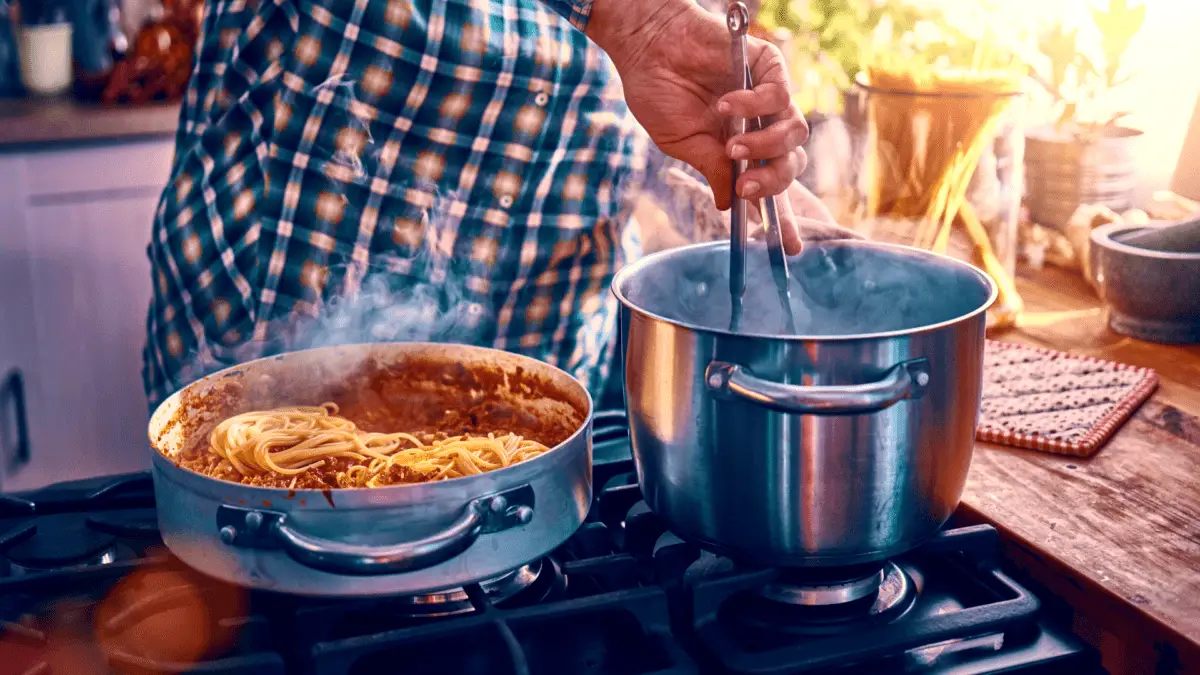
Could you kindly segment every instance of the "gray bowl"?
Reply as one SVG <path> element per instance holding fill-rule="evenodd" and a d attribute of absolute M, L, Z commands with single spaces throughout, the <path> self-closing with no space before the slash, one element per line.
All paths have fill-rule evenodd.
<path fill-rule="evenodd" d="M 1200 253 L 1167 252 L 1123 244 L 1121 238 L 1146 228 L 1140 225 L 1114 224 L 1100 227 L 1092 231 L 1089 255 L 1093 277 L 1101 298 L 1107 303 L 1110 328 L 1119 334 L 1164 344 L 1200 344 Z"/>

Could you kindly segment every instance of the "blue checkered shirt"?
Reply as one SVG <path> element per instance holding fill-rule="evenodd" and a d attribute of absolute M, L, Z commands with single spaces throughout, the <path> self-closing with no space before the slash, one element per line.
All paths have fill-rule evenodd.
<path fill-rule="evenodd" d="M 606 378 L 616 327 L 616 305 L 607 288 L 617 268 L 641 252 L 637 229 L 629 226 L 634 195 L 662 193 L 661 171 L 667 162 L 629 115 L 608 58 L 583 35 L 591 2 L 496 0 L 213 0 L 208 4 L 194 69 L 182 109 L 171 178 L 162 194 L 148 250 L 155 278 L 144 353 L 144 383 L 152 406 L 190 381 L 229 365 L 287 350 L 337 343 L 392 340 L 472 342 L 527 354 L 566 369 L 598 394 Z"/>

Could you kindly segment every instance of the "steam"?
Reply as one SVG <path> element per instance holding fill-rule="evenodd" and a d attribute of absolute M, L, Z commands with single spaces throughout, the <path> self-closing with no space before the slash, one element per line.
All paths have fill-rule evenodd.
<path fill-rule="evenodd" d="M 812 244 L 789 263 L 792 280 L 792 311 L 796 324 L 796 334 L 814 337 L 856 335 L 902 330 L 939 323 L 968 313 L 986 302 L 985 288 L 967 273 L 954 268 L 929 266 L 906 256 L 884 252 L 875 248 L 833 244 Z M 643 269 L 624 292 L 633 304 L 659 316 L 713 330 L 728 330 L 731 310 L 728 286 L 728 249 L 688 250 Z M 775 289 L 764 244 L 752 243 L 747 253 L 747 289 L 740 333 L 779 335 L 785 334 L 785 317 Z"/>
<path fill-rule="evenodd" d="M 341 276 L 344 285 L 328 294 L 332 298 L 322 306 L 315 316 L 299 318 L 295 323 L 296 330 L 284 331 L 292 336 L 284 351 L 357 343 L 430 341 L 437 342 L 472 342 L 482 328 L 483 305 L 466 301 L 461 273 L 453 272 L 446 275 L 447 282 L 436 285 L 419 281 L 392 271 L 385 260 L 374 264 L 354 289 L 348 281 L 360 276 L 351 266 Z M 427 247 L 421 255 L 431 256 Z"/>
<path fill-rule="evenodd" d="M 391 175 L 406 177 L 407 185 L 391 184 L 393 194 L 404 194 L 412 187 L 430 196 L 424 208 L 402 199 L 388 200 L 404 213 L 379 213 L 372 238 L 389 237 L 397 216 L 411 222 L 419 236 L 413 238 L 414 248 L 386 254 L 373 245 L 369 259 L 353 240 L 336 242 L 339 250 L 313 267 L 317 280 L 305 282 L 318 293 L 316 301 L 301 301 L 289 315 L 256 324 L 252 338 L 230 345 L 217 342 L 213 335 L 185 358 L 174 382 L 179 387 L 219 370 L 259 358 L 300 350 L 339 345 L 387 342 L 437 342 L 482 343 L 493 321 L 489 308 L 472 300 L 467 288 L 469 262 L 454 259 L 449 212 L 452 195 L 439 190 L 432 182 L 407 178 L 415 175 L 410 167 L 397 166 Z M 356 96 L 356 82 L 335 76 L 311 89 L 315 96 L 334 96 L 325 114 L 325 123 L 360 132 L 361 142 L 313 150 L 314 161 L 323 162 L 327 179 L 321 189 L 348 201 L 344 188 L 351 180 L 370 181 L 379 165 L 381 149 L 370 132 L 369 116 Z M 341 355 L 342 362 L 323 365 L 342 372 L 352 372 L 359 364 L 345 361 L 364 358 L 356 351 Z M 271 251 L 262 251 L 260 264 L 264 269 Z M 346 229 L 344 222 L 324 232 L 333 238 L 335 228 Z M 263 291 L 255 288 L 255 299 Z"/>

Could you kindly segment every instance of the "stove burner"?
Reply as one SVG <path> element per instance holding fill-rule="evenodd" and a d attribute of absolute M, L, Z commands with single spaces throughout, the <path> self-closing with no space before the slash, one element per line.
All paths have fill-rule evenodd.
<path fill-rule="evenodd" d="M 400 598 L 395 600 L 399 615 L 413 617 L 443 617 L 469 613 L 475 610 L 467 593 L 462 587 L 434 593 Z M 491 603 L 501 604 L 533 586 L 543 573 L 547 564 L 543 559 L 480 583 L 482 589 Z M 550 569 L 546 574 L 555 574 L 558 570 Z"/>
<path fill-rule="evenodd" d="M 0 554 L 7 559 L 14 574 L 36 571 L 45 571 L 67 567 L 112 563 L 118 558 L 113 547 L 118 536 L 91 528 L 86 519 L 78 514 L 59 514 L 41 517 L 0 537 Z"/>
<path fill-rule="evenodd" d="M 25 495 L 0 497 L 0 647 L 7 672 L 204 673 L 208 675 L 345 675 L 402 670 L 409 675 L 457 674 L 686 675 L 793 675 L 838 672 L 1102 673 L 1097 655 L 1053 623 L 1037 619 L 1038 600 L 994 566 L 999 535 L 986 525 L 948 530 L 889 564 L 829 570 L 756 568 L 705 551 L 672 535 L 642 500 L 625 440 L 620 462 L 595 452 L 598 491 L 589 520 L 561 546 L 539 561 L 479 584 L 412 597 L 317 600 L 229 586 L 195 573 L 167 554 L 158 535 L 150 474 L 55 486 Z"/>
<path fill-rule="evenodd" d="M 889 563 L 891 570 L 879 565 L 873 566 L 871 572 L 864 574 L 865 569 L 847 570 L 795 570 L 787 572 L 779 579 L 765 586 L 759 593 L 763 598 L 787 605 L 818 606 L 838 605 L 860 600 L 876 593 L 887 578 L 887 573 L 898 569 Z"/>
<path fill-rule="evenodd" d="M 886 624 L 904 615 L 913 604 L 917 595 L 917 589 L 907 574 L 895 564 L 888 561 L 875 577 L 869 577 L 852 582 L 856 591 L 872 581 L 869 595 L 861 595 L 849 600 L 838 600 L 834 603 L 817 604 L 800 601 L 816 595 L 825 598 L 846 597 L 851 586 L 827 587 L 822 590 L 784 586 L 774 583 L 756 593 L 749 593 L 730 599 L 729 611 L 732 620 L 757 630 L 801 636 L 828 635 Z M 766 596 L 767 589 L 771 589 L 772 596 Z"/>

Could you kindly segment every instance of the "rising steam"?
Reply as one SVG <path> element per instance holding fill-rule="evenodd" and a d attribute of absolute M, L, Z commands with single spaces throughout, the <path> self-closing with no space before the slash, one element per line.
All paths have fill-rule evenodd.
<path fill-rule="evenodd" d="M 325 268 L 318 302 L 257 329 L 258 337 L 230 347 L 214 342 L 203 344 L 185 359 L 175 382 L 180 386 L 222 369 L 258 358 L 298 350 L 339 345 L 385 342 L 444 342 L 479 343 L 492 320 L 487 306 L 467 300 L 465 264 L 456 260 L 444 244 L 452 234 L 444 232 L 449 194 L 440 193 L 434 184 L 413 179 L 412 186 L 431 196 L 427 209 L 404 203 L 405 217 L 413 220 L 422 232 L 420 243 L 410 255 L 372 251 L 369 261 L 332 257 Z M 370 118 L 355 95 L 355 82 L 335 75 L 312 89 L 314 96 L 330 90 L 334 98 L 326 112 L 326 122 L 359 131 L 364 142 L 355 146 L 313 149 L 314 156 L 330 164 L 324 189 L 345 199 L 342 182 L 331 178 L 370 180 L 380 160 L 381 149 L 370 132 Z M 390 227 L 394 214 L 380 213 L 377 227 Z M 398 167 L 394 174 L 410 176 L 412 172 Z M 356 364 L 347 364 L 344 369 L 349 372 Z"/>

